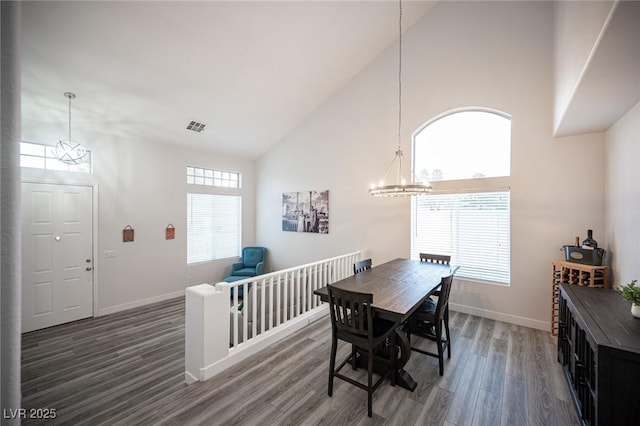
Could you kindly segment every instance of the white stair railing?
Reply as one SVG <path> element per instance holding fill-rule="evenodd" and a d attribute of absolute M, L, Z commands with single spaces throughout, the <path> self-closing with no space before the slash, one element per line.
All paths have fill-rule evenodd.
<path fill-rule="evenodd" d="M 230 283 L 220 282 L 214 285 L 206 284 L 188 287 L 186 291 L 185 376 L 188 383 L 200 380 L 205 380 L 327 314 L 328 310 L 314 294 L 315 290 L 353 274 L 353 264 L 360 259 L 361 251 L 339 256 Z"/>

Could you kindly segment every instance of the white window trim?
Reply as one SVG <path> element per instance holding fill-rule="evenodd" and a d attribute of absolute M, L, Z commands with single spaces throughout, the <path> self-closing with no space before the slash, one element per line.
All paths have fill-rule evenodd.
<path fill-rule="evenodd" d="M 186 166 L 186 180 L 188 185 L 193 186 L 202 186 L 211 188 L 228 189 L 236 189 L 238 190 L 242 188 L 242 174 L 239 172 L 207 168 L 196 166 Z M 197 171 L 202 171 L 202 176 L 198 175 Z M 189 173 L 191 168 L 193 170 L 193 174 Z M 201 182 L 194 182 L 201 179 Z"/>
<path fill-rule="evenodd" d="M 483 178 L 460 180 L 443 180 L 430 182 L 433 189 L 432 194 L 445 194 L 468 193 L 496 192 L 501 191 L 510 191 L 511 177 L 491 177 L 489 178 Z"/>
<path fill-rule="evenodd" d="M 487 107 L 472 107 L 461 107 L 452 109 L 444 112 L 432 118 L 426 122 L 421 126 L 414 131 L 412 135 L 412 141 L 414 141 L 414 148 L 415 146 L 415 140 L 416 136 L 420 133 L 427 127 L 433 123 L 447 116 L 453 115 L 457 113 L 466 112 L 482 112 L 494 114 L 505 118 L 511 120 L 512 116 L 509 114 L 499 110 Z"/>
<path fill-rule="evenodd" d="M 41 170 L 50 173 L 76 173 L 88 175 L 93 174 L 93 154 L 91 150 L 87 150 L 86 158 L 80 164 L 67 164 L 60 161 L 58 159 L 55 155 L 47 155 L 47 151 L 52 151 L 56 146 L 51 145 L 26 141 L 20 141 L 20 167 L 23 169 Z M 43 155 L 27 153 L 23 152 L 24 145 L 32 145 L 42 147 L 44 153 Z M 44 164 L 44 167 L 27 165 L 23 165 L 23 159 L 27 158 L 32 158 L 41 159 Z M 58 167 L 46 167 L 50 162 L 54 162 Z"/>

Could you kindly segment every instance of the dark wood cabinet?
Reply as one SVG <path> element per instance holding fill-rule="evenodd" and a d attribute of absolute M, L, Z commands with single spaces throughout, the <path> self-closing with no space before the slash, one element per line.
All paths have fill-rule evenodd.
<path fill-rule="evenodd" d="M 583 287 L 561 283 L 559 297 L 558 360 L 562 365 L 579 416 L 585 425 L 640 425 L 640 393 L 637 389 L 640 385 L 640 320 L 633 317 L 630 312 L 630 303 L 623 300 L 614 290 Z"/>

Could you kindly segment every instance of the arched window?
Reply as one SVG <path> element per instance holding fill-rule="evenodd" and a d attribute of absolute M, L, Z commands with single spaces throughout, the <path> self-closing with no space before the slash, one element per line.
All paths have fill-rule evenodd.
<path fill-rule="evenodd" d="M 511 121 L 508 115 L 497 111 L 475 108 L 454 111 L 442 115 L 429 122 L 414 134 L 414 171 L 419 179 L 430 181 L 435 191 L 430 195 L 414 198 L 412 202 L 412 238 L 411 245 L 412 257 L 417 258 L 420 252 L 448 254 L 452 256 L 452 262 L 460 266 L 457 277 L 508 285 L 510 281 L 510 194 L 509 190 L 511 131 Z"/>

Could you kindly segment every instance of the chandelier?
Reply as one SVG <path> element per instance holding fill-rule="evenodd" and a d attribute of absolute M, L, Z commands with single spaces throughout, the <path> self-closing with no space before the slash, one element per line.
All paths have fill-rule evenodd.
<path fill-rule="evenodd" d="M 63 163 L 71 165 L 76 165 L 82 163 L 87 154 L 87 150 L 80 144 L 72 141 L 71 136 L 71 100 L 77 96 L 73 93 L 69 92 L 65 92 L 64 94 L 69 100 L 68 140 L 59 140 L 54 149 L 56 157 Z"/>
<path fill-rule="evenodd" d="M 388 168 L 383 177 L 376 186 L 375 182 L 370 186 L 369 191 L 370 195 L 378 197 L 388 197 L 409 196 L 422 195 L 431 193 L 432 189 L 428 182 L 422 182 L 412 181 L 408 183 L 403 174 L 402 168 L 403 156 L 403 152 L 401 148 L 402 99 L 402 0 L 399 0 L 399 51 L 398 82 L 398 146 L 394 158 Z M 385 184 L 384 180 L 392 168 L 396 163 L 396 181 L 392 184 Z"/>

